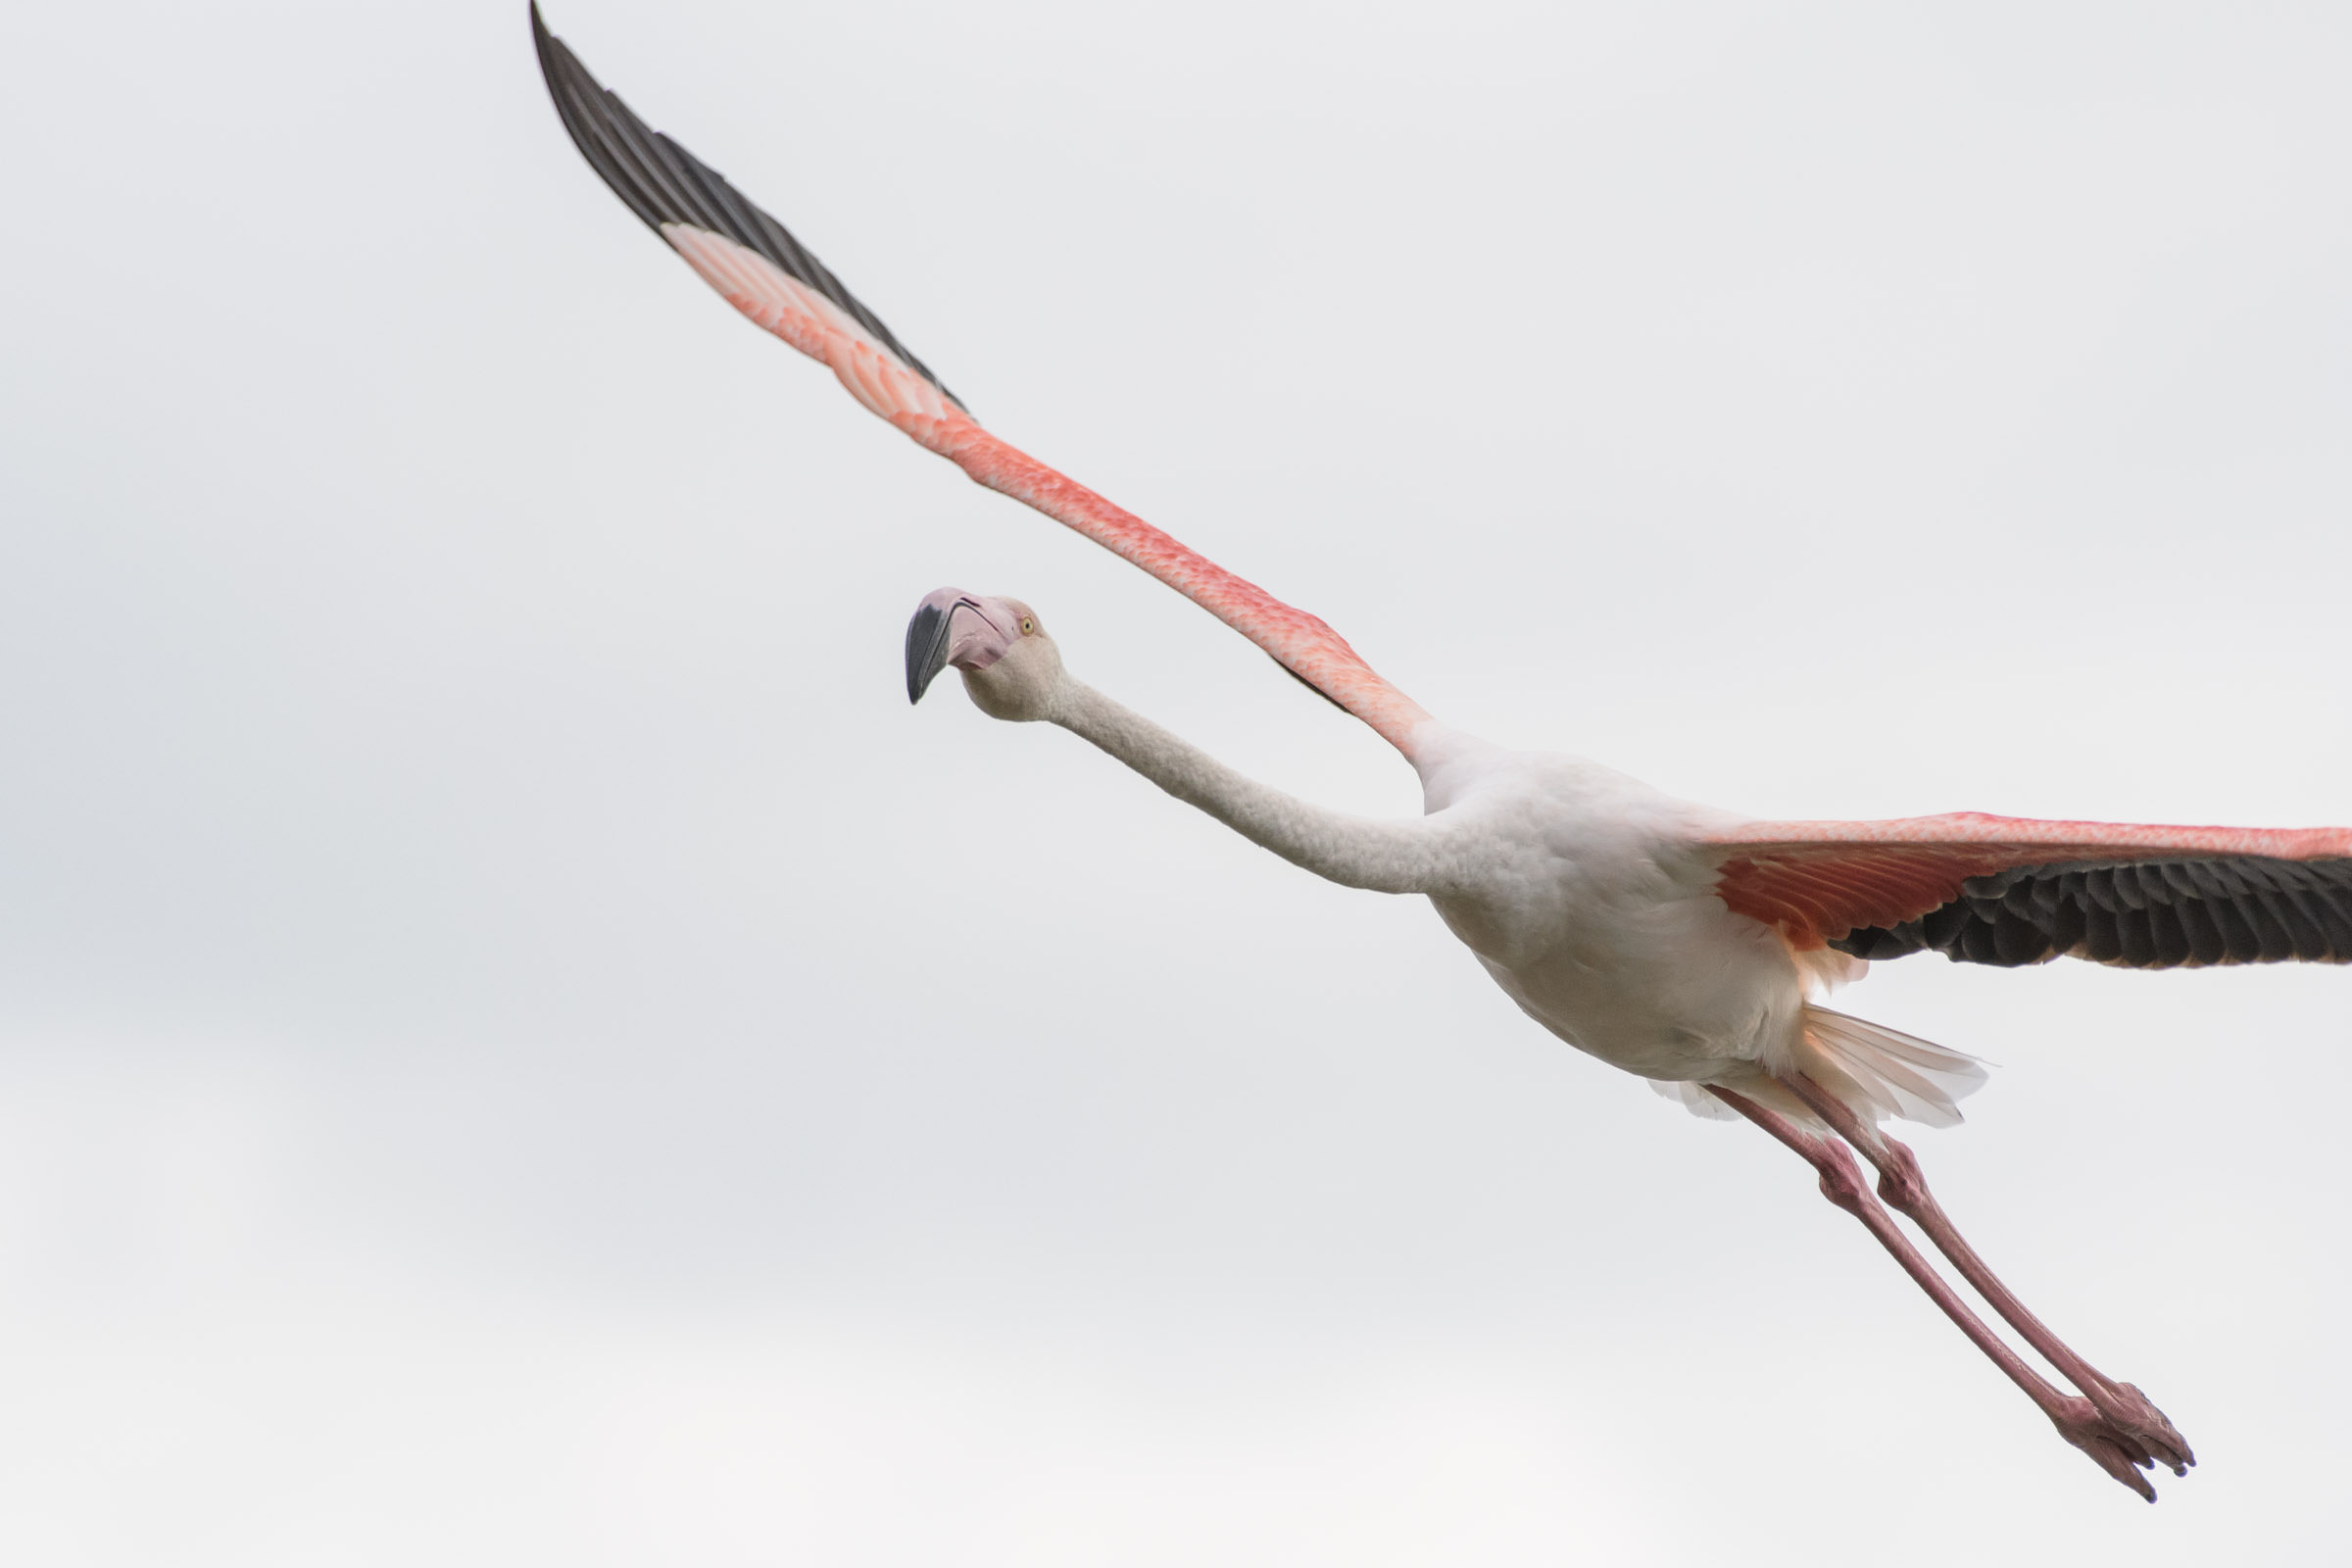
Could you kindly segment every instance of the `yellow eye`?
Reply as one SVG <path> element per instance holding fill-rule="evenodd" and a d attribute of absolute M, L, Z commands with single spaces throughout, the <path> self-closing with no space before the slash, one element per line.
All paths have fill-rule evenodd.
<path fill-rule="evenodd" d="M 1033 617 L 1023 616 L 1019 623 L 1020 632 L 1025 636 L 1035 632 L 1035 623 Z"/>

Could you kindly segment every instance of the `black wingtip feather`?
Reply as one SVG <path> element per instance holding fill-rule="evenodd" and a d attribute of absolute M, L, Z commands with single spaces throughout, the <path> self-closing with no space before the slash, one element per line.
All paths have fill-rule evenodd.
<path fill-rule="evenodd" d="M 1932 949 L 1961 962 L 2015 966 L 2070 955 L 2105 963 L 2146 968 L 2287 961 L 2352 961 L 2352 858 L 2288 860 L 2252 855 L 2088 865 L 2063 862 L 2018 866 L 1964 882 L 1959 898 L 1892 929 L 1861 928 L 1831 940 L 1830 946 L 1863 958 L 1881 960 Z"/>
<path fill-rule="evenodd" d="M 548 91 L 570 138 L 597 174 L 641 220 L 658 232 L 664 223 L 684 223 L 717 234 L 765 258 L 794 278 L 828 299 L 958 408 L 966 407 L 782 225 L 672 139 L 647 125 L 618 97 L 603 87 L 563 41 L 550 33 L 535 0 L 530 13 L 536 50 Z"/>

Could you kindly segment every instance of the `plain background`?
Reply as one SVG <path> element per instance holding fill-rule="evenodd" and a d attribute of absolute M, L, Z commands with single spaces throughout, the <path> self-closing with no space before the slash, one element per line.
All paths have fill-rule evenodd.
<path fill-rule="evenodd" d="M 1336 807 L 1411 811 L 1412 778 L 1381 745 L 1175 595 L 920 453 L 722 305 L 596 183 L 544 100 L 520 4 L 122 4 L 0 17 L 8 163 L 0 392 L 0 1555 L 15 1563 L 1672 1563 L 2316 1562 L 2342 1552 L 2352 974 L 2323 967 L 2160 974 L 1885 965 L 1845 1005 L 2000 1063 L 1963 1130 L 1917 1140 L 1950 1208 L 2047 1319 L 2169 1409 L 2206 1462 L 2147 1509 L 2061 1444 L 1780 1151 L 1745 1128 L 1698 1122 L 1525 1023 L 1419 904 L 1329 888 L 1236 840 L 1057 731 L 988 723 L 950 685 L 909 710 L 898 667 L 905 616 L 943 582 L 1032 600 L 1083 675 L 1257 775 Z M 1336 625 L 1433 711 L 1498 740 L 1591 754 L 1679 794 L 1782 817 L 1949 810 L 2272 825 L 2352 820 L 2344 633 L 2352 506 L 2352 24 L 2331 5 L 824 5 L 562 0 L 550 22 L 608 82 L 792 225 L 1000 432 Z"/>

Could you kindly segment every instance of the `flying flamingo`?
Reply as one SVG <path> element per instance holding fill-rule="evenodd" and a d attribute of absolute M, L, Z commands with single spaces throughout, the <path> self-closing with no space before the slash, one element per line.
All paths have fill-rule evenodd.
<path fill-rule="evenodd" d="M 1070 676 L 1036 612 L 1017 600 L 942 588 L 923 598 L 906 631 L 906 678 L 912 701 L 949 665 L 987 714 L 1057 723 L 1281 858 L 1348 887 L 1424 896 L 1515 1004 L 1570 1046 L 1643 1077 L 1702 1114 L 1746 1117 L 1814 1167 L 1824 1196 L 1852 1215 L 2078 1449 L 2152 1502 L 2155 1464 L 2184 1475 L 2192 1449 L 2138 1388 L 2097 1372 L 2024 1308 L 1948 1222 L 1907 1147 L 1878 1130 L 1889 1118 L 1948 1126 L 1984 1072 L 1972 1057 L 1823 1006 L 1815 998 L 1880 960 L 1934 950 L 1956 961 L 2014 967 L 2067 956 L 2132 968 L 2291 960 L 2352 962 L 2352 830 L 2131 826 L 1962 813 L 1875 821 L 1761 821 L 1679 801 L 1589 760 L 1506 750 L 1436 721 L 1317 617 L 1287 605 L 983 429 L 956 397 L 780 224 L 599 85 L 532 8 L 542 73 L 572 140 L 612 191 L 740 313 L 830 368 L 858 402 L 987 487 L 1021 501 L 1139 565 L 1246 635 L 1295 676 L 1395 745 L 1421 778 L 1426 815 L 1382 821 L 1330 812 L 1251 780 Z M 2052 1385 L 1986 1325 L 1892 1223 L 1887 1207 L 1910 1218 L 1979 1295 L 2078 1392 Z M 1853 1153 L 1879 1171 L 1875 1199 Z"/>

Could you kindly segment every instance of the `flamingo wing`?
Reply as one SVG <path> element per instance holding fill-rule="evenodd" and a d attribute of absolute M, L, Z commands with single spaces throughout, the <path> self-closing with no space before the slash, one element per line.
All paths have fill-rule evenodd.
<path fill-rule="evenodd" d="M 777 221 L 671 139 L 652 129 L 590 74 L 571 51 L 548 31 L 534 2 L 532 24 L 544 76 L 564 124 L 590 165 L 619 198 L 741 314 L 830 368 L 860 404 L 987 487 L 1021 501 L 1139 565 L 1242 632 L 1296 676 L 1399 746 L 1429 715 L 1380 675 L 1322 620 L 1276 598 L 983 429 L 962 403 Z"/>
<path fill-rule="evenodd" d="M 1732 909 L 1776 927 L 1799 950 L 1829 947 L 1869 960 L 1937 950 L 1953 960 L 2015 967 L 2068 955 L 2135 969 L 2288 960 L 2352 962 L 2352 828 L 2258 829 L 2114 825 L 1956 813 L 1881 821 L 1746 823 L 1713 837 L 1718 894 Z"/>

